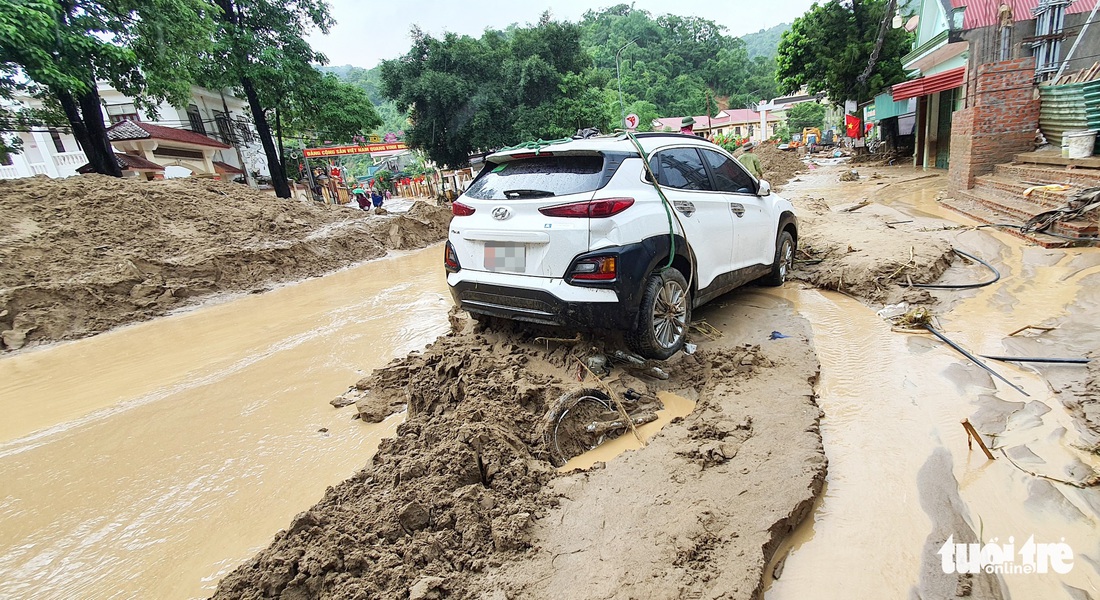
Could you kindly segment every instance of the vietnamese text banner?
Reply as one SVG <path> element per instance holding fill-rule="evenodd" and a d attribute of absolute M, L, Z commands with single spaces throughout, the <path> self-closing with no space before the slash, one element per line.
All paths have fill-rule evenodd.
<path fill-rule="evenodd" d="M 379 152 L 404 150 L 408 148 L 404 142 L 393 143 L 371 144 L 355 146 L 342 146 L 323 148 L 308 148 L 303 150 L 303 154 L 305 158 L 313 158 L 361 154 Z"/>

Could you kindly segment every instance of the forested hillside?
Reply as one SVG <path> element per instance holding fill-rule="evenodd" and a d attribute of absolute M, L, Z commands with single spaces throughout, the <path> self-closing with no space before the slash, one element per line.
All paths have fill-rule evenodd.
<path fill-rule="evenodd" d="M 658 15 L 623 4 L 608 8 L 588 11 L 578 23 L 553 21 L 546 15 L 535 25 L 487 31 L 479 38 L 446 33 L 438 39 L 416 30 L 412 47 L 405 56 L 370 69 L 346 66 L 323 69 L 365 90 L 385 122 L 378 131 L 405 131 L 410 143 L 427 150 L 434 160 L 448 164 L 460 164 L 471 149 L 499 147 L 529 139 L 562 137 L 586 126 L 608 131 L 620 126 L 623 112 L 639 115 L 643 131 L 654 117 L 713 114 L 726 107 L 743 108 L 760 99 L 777 96 L 774 54 L 783 25 L 748 36 L 759 55 L 751 56 L 748 42 L 724 33 L 724 28 L 705 18 Z M 412 126 L 397 106 L 411 107 Z"/>
<path fill-rule="evenodd" d="M 776 57 L 778 48 L 783 32 L 790 28 L 791 24 L 787 23 L 783 23 L 768 29 L 762 29 L 758 32 L 741 36 L 741 40 L 745 42 L 747 51 L 750 58 L 754 58 L 760 56 L 770 60 Z"/>

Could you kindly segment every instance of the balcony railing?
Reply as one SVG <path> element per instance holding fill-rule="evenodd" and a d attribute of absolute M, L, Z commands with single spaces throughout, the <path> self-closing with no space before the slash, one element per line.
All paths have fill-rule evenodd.
<path fill-rule="evenodd" d="M 43 161 L 32 163 L 28 162 L 25 156 L 20 154 L 11 155 L 12 165 L 0 165 L 0 179 L 11 179 L 41 175 L 65 177 L 76 174 L 76 169 L 88 162 L 85 154 L 81 151 L 56 154 L 48 157 L 49 163 Z"/>

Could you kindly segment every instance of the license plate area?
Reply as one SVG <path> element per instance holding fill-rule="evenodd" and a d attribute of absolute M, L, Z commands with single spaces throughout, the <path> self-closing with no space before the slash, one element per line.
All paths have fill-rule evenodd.
<path fill-rule="evenodd" d="M 493 271 L 523 273 L 526 269 L 526 244 L 511 242 L 492 242 L 486 241 L 484 249 L 484 266 L 486 270 Z"/>

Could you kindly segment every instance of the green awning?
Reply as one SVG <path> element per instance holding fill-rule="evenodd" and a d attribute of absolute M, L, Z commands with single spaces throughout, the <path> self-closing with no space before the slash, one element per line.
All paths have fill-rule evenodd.
<path fill-rule="evenodd" d="M 876 122 L 887 118 L 896 117 L 915 112 L 916 99 L 911 99 L 900 101 L 894 101 L 891 93 L 884 93 L 875 97 L 874 106 L 875 106 L 874 113 Z"/>

